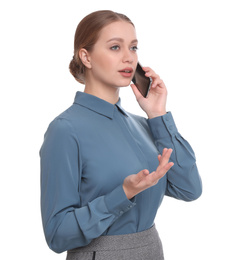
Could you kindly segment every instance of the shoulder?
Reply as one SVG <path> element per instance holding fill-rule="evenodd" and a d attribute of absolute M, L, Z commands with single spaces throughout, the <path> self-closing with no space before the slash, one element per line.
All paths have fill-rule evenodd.
<path fill-rule="evenodd" d="M 89 110 L 84 107 L 74 104 L 68 108 L 53 119 L 50 123 L 45 133 L 45 138 L 48 137 L 59 139 L 73 138 L 79 141 L 82 137 L 81 136 L 86 133 L 95 120 L 93 113 Z"/>
<path fill-rule="evenodd" d="M 73 136 L 75 135 L 74 126 L 73 122 L 75 117 L 74 114 L 73 106 L 71 106 L 53 119 L 49 124 L 44 136 L 46 138 L 45 139 L 50 137 L 56 139 L 61 139 L 71 135 Z"/>
<path fill-rule="evenodd" d="M 51 121 L 44 135 L 44 139 L 41 147 L 40 152 L 41 157 L 46 158 L 46 156 L 56 156 L 60 154 L 71 153 L 76 152 L 78 149 L 79 140 L 73 125 L 69 119 L 61 115 L 60 115 L 55 118 L 55 119 Z"/>
<path fill-rule="evenodd" d="M 83 111 L 82 107 L 81 107 L 74 104 L 68 108 L 55 117 L 50 123 L 48 129 L 48 130 L 51 129 L 55 131 L 64 131 L 72 129 L 73 130 L 77 121 L 79 123 L 84 120 L 85 116 L 85 111 Z"/>
<path fill-rule="evenodd" d="M 75 132 L 72 125 L 70 121 L 65 118 L 62 118 L 61 116 L 57 116 L 52 122 L 51 121 L 44 135 L 44 140 L 43 147 L 47 147 L 53 149 L 53 150 L 58 149 L 61 147 L 66 146 L 70 143 L 76 143 L 77 140 Z"/>

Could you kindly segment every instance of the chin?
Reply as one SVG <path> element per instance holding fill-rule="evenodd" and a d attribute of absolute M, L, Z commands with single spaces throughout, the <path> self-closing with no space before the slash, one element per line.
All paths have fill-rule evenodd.
<path fill-rule="evenodd" d="M 130 86 L 131 82 L 131 80 L 127 80 L 120 82 L 121 83 L 117 86 L 120 87 L 126 87 Z"/>
<path fill-rule="evenodd" d="M 126 85 L 122 85 L 118 87 L 123 88 L 129 87 L 130 84 Z"/>

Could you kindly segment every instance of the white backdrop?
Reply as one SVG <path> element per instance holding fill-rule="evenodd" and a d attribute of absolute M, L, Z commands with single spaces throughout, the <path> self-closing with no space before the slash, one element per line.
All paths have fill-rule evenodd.
<path fill-rule="evenodd" d="M 102 9 L 109 9 L 127 14 L 135 24 L 139 41 L 139 58 L 142 64 L 152 67 L 166 83 L 169 92 L 168 99 L 168 110 L 172 111 L 179 131 L 192 145 L 196 154 L 198 167 L 203 181 L 203 196 L 195 202 L 187 203 L 165 197 L 156 219 L 156 224 L 163 243 L 166 260 L 241 259 L 240 244 L 241 220 L 240 199 L 240 134 L 241 130 L 240 115 L 241 59 L 241 9 L 239 1 L 208 0 L 196 1 L 190 0 L 132 1 L 128 0 L 116 1 L 100 0 L 92 1 L 62 0 L 20 1 L 1 1 L 0 8 L 1 44 L 0 52 L 1 120 L 1 178 L 0 182 L 1 218 L 0 224 L 1 236 L 1 253 L 9 255 L 7 259 L 65 259 L 65 253 L 58 255 L 48 249 L 43 234 L 40 214 L 39 159 L 38 153 L 43 140 L 43 135 L 50 121 L 61 112 L 71 105 L 76 91 L 84 88 L 68 73 L 68 65 L 73 53 L 73 42 L 75 29 L 80 20 L 90 12 Z M 123 107 L 128 111 L 143 115 L 129 87 L 121 92 Z"/>

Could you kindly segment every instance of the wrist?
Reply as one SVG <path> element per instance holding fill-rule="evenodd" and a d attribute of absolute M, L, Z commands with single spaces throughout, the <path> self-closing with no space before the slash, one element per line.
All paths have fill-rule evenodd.
<path fill-rule="evenodd" d="M 136 194 L 133 194 L 130 192 L 128 190 L 123 183 L 123 190 L 128 200 L 132 199 L 135 195 Z"/>
<path fill-rule="evenodd" d="M 147 113 L 148 119 L 150 119 L 161 116 L 165 115 L 167 112 L 165 111 L 159 111 L 157 112 Z"/>

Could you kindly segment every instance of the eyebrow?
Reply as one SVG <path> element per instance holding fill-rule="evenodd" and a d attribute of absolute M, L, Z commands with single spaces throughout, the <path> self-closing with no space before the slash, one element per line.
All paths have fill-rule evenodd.
<path fill-rule="evenodd" d="M 115 38 L 111 38 L 111 39 L 107 41 L 107 43 L 113 41 L 125 42 L 124 41 L 122 38 L 114 37 Z M 132 43 L 137 43 L 138 41 L 139 40 L 135 39 L 130 42 Z"/>

